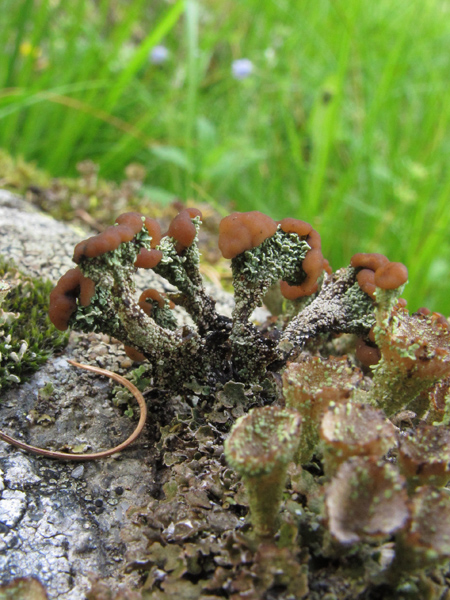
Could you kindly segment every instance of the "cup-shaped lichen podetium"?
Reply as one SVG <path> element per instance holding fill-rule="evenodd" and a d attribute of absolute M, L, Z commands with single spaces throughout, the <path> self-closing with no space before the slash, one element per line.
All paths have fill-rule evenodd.
<path fill-rule="evenodd" d="M 389 449 L 396 445 L 396 431 L 394 426 L 385 416 L 383 412 L 369 405 L 346 402 L 330 407 L 323 417 L 320 428 L 320 434 L 322 442 L 325 471 L 328 476 L 333 475 L 342 463 L 352 456 L 374 456 L 381 457 L 387 453 Z"/>
<path fill-rule="evenodd" d="M 388 417 L 415 401 L 420 405 L 412 404 L 414 412 L 423 413 L 428 409 L 428 404 L 424 407 L 420 406 L 421 392 L 430 388 L 444 377 L 450 374 L 450 332 L 448 326 L 442 324 L 435 314 L 430 315 L 418 314 L 410 315 L 406 309 L 400 308 L 393 311 L 389 320 L 377 325 L 374 330 L 376 342 L 380 349 L 382 358 L 373 369 L 374 373 L 372 390 L 370 395 L 373 402 L 382 408 Z"/>
<path fill-rule="evenodd" d="M 396 537 L 395 556 L 391 569 L 393 575 L 403 572 L 410 572 L 447 562 L 450 558 L 450 491 L 446 489 L 440 489 L 430 486 L 424 486 L 419 488 L 410 502 L 411 514 L 410 520 L 406 528 L 398 533 Z"/>
<path fill-rule="evenodd" d="M 270 537 L 275 534 L 278 512 L 286 477 L 287 466 L 292 460 L 299 442 L 301 418 L 295 411 L 273 407 L 255 408 L 236 421 L 225 444 L 225 455 L 228 462 L 242 477 L 245 484 L 249 502 L 251 519 L 255 533 L 260 537 Z"/>
<path fill-rule="evenodd" d="M 307 356 L 296 362 L 290 363 L 283 374 L 283 389 L 287 407 L 296 410 L 302 417 L 302 434 L 297 460 L 301 465 L 310 460 L 319 442 L 319 429 L 322 417 L 331 402 L 338 403 L 348 399 L 352 391 L 362 383 L 363 375 L 359 369 L 351 366 L 346 357 L 330 357 L 329 359 Z"/>
<path fill-rule="evenodd" d="M 433 485 L 442 488 L 450 479 L 450 431 L 445 427 L 441 426 L 419 425 L 415 432 L 408 433 L 399 438 L 398 463 L 401 472 L 407 478 L 410 489 L 423 485 Z"/>
<path fill-rule="evenodd" d="M 405 526 L 409 515 L 407 504 L 406 482 L 393 465 L 379 460 L 375 457 L 352 457 L 342 464 L 334 477 L 326 489 L 325 502 L 328 527 L 333 538 L 345 546 L 363 541 L 373 541 L 382 539 L 389 536 L 396 531 Z"/>
<path fill-rule="evenodd" d="M 450 378 L 448 375 L 447 377 L 439 381 L 428 394 L 429 404 L 429 411 L 426 418 L 428 423 L 441 423 L 445 425 L 450 425 Z"/>

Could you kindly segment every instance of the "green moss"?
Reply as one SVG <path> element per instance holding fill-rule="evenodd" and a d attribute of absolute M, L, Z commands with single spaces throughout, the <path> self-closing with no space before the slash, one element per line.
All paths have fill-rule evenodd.
<path fill-rule="evenodd" d="M 12 283 L 12 288 L 3 301 L 2 310 L 9 313 L 15 313 L 16 317 L 0 326 L 0 390 L 4 391 L 14 383 L 21 383 L 44 363 L 53 352 L 65 346 L 67 342 L 68 335 L 57 330 L 51 323 L 48 316 L 49 296 L 53 286 L 51 282 L 29 277 L 22 274 L 11 264 L 0 257 L 0 277 Z"/>

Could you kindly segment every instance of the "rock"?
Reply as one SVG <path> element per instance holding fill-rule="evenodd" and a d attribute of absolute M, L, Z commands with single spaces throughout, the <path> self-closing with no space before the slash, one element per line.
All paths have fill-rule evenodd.
<path fill-rule="evenodd" d="M 114 598 L 139 598 L 133 590 L 142 582 L 142 565 L 146 564 L 149 543 L 160 538 L 169 553 L 180 555 L 180 573 L 197 573 L 199 568 L 193 557 L 214 552 L 219 565 L 223 554 L 228 557 L 228 550 L 218 543 L 244 524 L 230 509 L 234 483 L 222 501 L 217 499 L 224 493 L 219 481 L 228 468 L 216 459 L 222 455 L 224 436 L 218 428 L 210 429 L 207 437 L 193 433 L 200 430 L 193 414 L 201 415 L 203 399 L 188 391 L 171 398 L 157 390 L 151 390 L 148 396 L 149 419 L 141 437 L 123 452 L 106 459 L 77 464 L 73 461 L 61 462 L 27 453 L 0 441 L 0 579 L 2 583 L 39 580 L 45 586 L 49 600 L 84 600 L 92 587 L 92 599 L 110 587 Z M 131 366 L 120 343 L 104 335 L 71 333 L 64 352 L 52 357 L 26 383 L 13 387 L 2 395 L 0 406 L 0 430 L 35 446 L 66 451 L 76 447 L 83 452 L 96 451 L 113 447 L 128 437 L 137 422 L 124 415 L 124 409 L 113 405 L 110 381 L 101 376 L 76 369 L 66 359 L 100 366 L 125 375 Z M 74 245 L 90 234 L 54 220 L 15 195 L 0 190 L 0 256 L 13 260 L 24 273 L 56 281 L 66 270 L 73 267 L 71 260 Z M 136 277 L 138 288 L 156 287 L 167 291 L 171 286 L 149 270 Z M 215 289 L 214 293 L 221 313 L 230 314 L 233 304 L 230 296 Z M 157 586 L 159 572 L 166 578 L 167 590 L 176 583 L 178 576 L 155 567 L 153 576 Z M 181 585 L 195 589 L 187 578 Z"/>
<path fill-rule="evenodd" d="M 127 508 L 145 505 L 148 500 L 148 488 L 154 485 L 155 459 L 154 441 L 146 431 L 130 449 L 115 457 L 79 465 L 73 462 L 60 462 L 27 454 L 0 441 L 0 582 L 7 583 L 18 577 L 37 577 L 45 587 L 50 599 L 82 600 L 91 586 L 88 576 L 92 573 L 102 574 L 105 581 L 116 581 L 119 566 L 124 564 L 125 545 L 121 540 L 121 532 L 128 521 Z M 3 395 L 0 406 L 0 428 L 6 432 L 36 446 L 52 448 L 85 444 L 86 448 L 101 449 L 108 448 L 125 439 L 135 424 L 112 405 L 110 398 L 110 383 L 103 378 L 74 369 L 66 362 L 65 357 L 72 357 L 85 363 L 95 348 L 102 357 L 102 365 L 111 370 L 118 370 L 125 357 L 120 345 L 106 343 L 101 336 L 72 334 L 64 355 L 51 358 L 27 383 L 13 388 Z M 23 272 L 55 281 L 68 269 L 74 267 L 71 258 L 74 245 L 87 234 L 42 214 L 24 200 L 8 192 L 0 190 L 0 254 L 13 261 Z M 37 424 L 27 417 L 32 411 L 51 413 L 56 422 L 47 426 Z M 44 408 L 37 391 L 51 381 L 55 391 Z M 149 286 L 156 276 L 146 273 L 145 286 Z M 123 582 L 132 585 L 135 575 L 122 577 Z"/>

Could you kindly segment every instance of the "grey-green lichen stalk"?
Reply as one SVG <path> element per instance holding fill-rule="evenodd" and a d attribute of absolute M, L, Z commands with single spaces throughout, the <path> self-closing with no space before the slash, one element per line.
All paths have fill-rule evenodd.
<path fill-rule="evenodd" d="M 375 322 L 375 317 L 373 311 L 373 303 L 369 296 L 362 291 L 356 280 L 356 270 L 350 267 L 338 271 L 326 280 L 319 294 L 303 311 L 290 322 L 283 334 L 281 344 L 287 349 L 304 347 L 308 341 L 315 338 L 321 334 L 330 334 L 353 333 L 362 335 L 368 332 Z"/>
<path fill-rule="evenodd" d="M 198 370 L 194 361 L 190 361 L 189 357 L 199 355 L 204 343 L 197 330 L 188 328 L 174 330 L 172 321 L 169 328 L 158 323 L 161 319 L 152 318 L 140 307 L 136 297 L 136 288 L 134 278 L 136 270 L 134 264 L 141 249 L 151 250 L 151 239 L 144 225 L 141 230 L 129 243 L 123 243 L 116 249 L 108 251 L 93 258 L 84 257 L 80 260 L 79 267 L 83 274 L 95 283 L 95 293 L 87 307 L 79 306 L 71 319 L 70 326 L 83 331 L 99 331 L 110 334 L 142 353 L 152 365 L 152 374 L 161 381 L 188 381 L 191 376 L 196 377 Z M 163 255 L 155 270 L 181 291 L 183 304 L 197 322 L 203 323 L 206 319 L 202 299 L 206 294 L 200 280 L 192 276 L 198 271 L 199 258 L 196 242 L 182 257 L 175 252 L 175 239 L 165 237 L 158 248 Z M 207 359 L 202 364 L 202 374 L 208 374 Z M 184 362 L 180 359 L 186 357 Z"/>
<path fill-rule="evenodd" d="M 263 241 L 261 245 L 243 252 L 232 259 L 233 284 L 235 296 L 235 306 L 233 312 L 233 321 L 230 339 L 233 355 L 239 372 L 246 377 L 251 369 L 259 372 L 269 360 L 270 363 L 280 357 L 278 350 L 267 342 L 261 343 L 260 335 L 250 321 L 253 310 L 261 305 L 264 297 L 271 285 L 282 279 L 293 281 L 298 274 L 301 263 L 310 249 L 309 245 L 295 234 L 286 234 L 279 226 L 273 236 Z"/>
<path fill-rule="evenodd" d="M 136 298 L 136 290 L 134 280 L 135 271 L 133 264 L 136 259 L 138 247 L 132 252 L 134 245 L 130 243 L 119 249 L 80 263 L 80 268 L 84 275 L 93 280 L 96 285 L 96 292 L 88 307 L 79 309 L 74 316 L 71 326 L 82 331 L 100 331 L 118 338 L 126 344 L 138 348 L 151 362 L 158 362 L 161 356 L 166 356 L 168 361 L 176 360 L 180 346 L 185 342 L 179 333 L 160 326 L 140 308 Z M 198 340 L 196 332 L 191 331 L 191 339 L 185 348 L 188 353 Z"/>
<path fill-rule="evenodd" d="M 272 372 L 280 370 L 286 362 L 323 335 L 350 333 L 366 336 L 375 321 L 373 299 L 365 292 L 358 280 L 359 268 L 351 266 L 331 275 L 320 249 L 320 236 L 305 222 L 287 218 L 279 223 L 260 213 L 234 213 L 220 223 L 219 246 L 224 256 L 231 259 L 235 297 L 235 306 L 231 320 L 216 311 L 214 300 L 205 291 L 199 267 L 198 233 L 202 216 L 197 209 L 185 209 L 173 220 L 166 235 L 162 236 L 157 223 L 134 212 L 119 216 L 115 225 L 79 244 L 75 250 L 74 259 L 79 266 L 64 276 L 54 291 L 50 312 L 55 323 L 63 329 L 69 325 L 75 329 L 108 333 L 122 341 L 138 357 L 149 362 L 149 373 L 157 385 L 176 387 L 192 381 L 209 386 L 232 380 L 259 384 Z M 167 302 L 152 313 L 147 301 L 136 299 L 135 268 L 151 268 L 178 289 L 168 297 L 186 310 L 194 321 L 194 326 L 176 327 Z M 267 289 L 281 279 L 282 293 L 291 300 L 309 298 L 309 303 L 287 324 L 282 321 L 264 333 L 251 322 L 251 313 L 262 304 Z"/>

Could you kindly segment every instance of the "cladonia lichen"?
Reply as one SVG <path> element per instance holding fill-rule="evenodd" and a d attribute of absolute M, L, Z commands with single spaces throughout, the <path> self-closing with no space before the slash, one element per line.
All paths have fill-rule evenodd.
<path fill-rule="evenodd" d="M 87 304 L 77 300 L 64 322 L 75 329 L 108 333 L 139 352 L 149 363 L 149 372 L 160 385 L 180 386 L 192 377 L 205 384 L 230 379 L 247 383 L 259 383 L 267 377 L 267 372 L 274 373 L 308 343 L 327 333 L 367 333 L 375 320 L 372 301 L 361 289 L 356 281 L 357 270 L 351 267 L 323 277 L 323 258 L 308 236 L 285 231 L 274 223 L 276 232 L 231 258 L 235 296 L 235 307 L 231 319 L 217 313 L 214 300 L 206 293 L 199 270 L 198 232 L 200 217 L 195 215 L 190 221 L 196 231 L 190 245 L 181 249 L 177 237 L 164 236 L 152 250 L 152 239 L 142 217 L 142 228 L 127 241 L 109 247 L 105 236 L 114 234 L 114 226 L 89 241 L 91 250 L 76 259 L 83 276 L 95 283 L 95 292 Z M 190 314 L 195 326 L 164 327 L 141 309 L 137 300 L 134 278 L 136 260 L 141 250 L 160 252 L 160 257 L 152 269 L 179 290 L 167 296 Z M 321 285 L 320 291 L 310 293 L 314 299 L 287 325 L 281 321 L 270 334 L 261 332 L 250 320 L 253 310 L 262 304 L 264 296 L 270 286 L 280 280 L 294 288 L 313 275 L 308 264 L 310 252 L 314 259 L 314 277 Z M 54 312 L 58 312 L 58 303 L 63 295 L 76 297 L 80 288 L 76 288 L 55 293 Z M 126 227 L 124 220 L 117 228 Z"/>
<path fill-rule="evenodd" d="M 252 598 L 372 598 L 437 599 L 442 597 L 450 554 L 447 534 L 434 531 L 441 518 L 443 531 L 450 530 L 450 498 L 441 488 L 449 476 L 447 434 L 450 376 L 450 334 L 447 319 L 424 309 L 410 315 L 399 296 L 407 279 L 406 267 L 377 254 L 355 254 L 349 266 L 332 273 L 321 252 L 320 238 L 308 223 L 287 219 L 278 223 L 260 213 L 234 213 L 220 223 L 219 246 L 225 258 L 231 259 L 235 302 L 231 318 L 220 314 L 202 282 L 198 244 L 200 212 L 189 208 L 174 219 L 166 236 L 159 236 L 154 224 L 135 212 L 120 216 L 117 224 L 76 246 L 76 268 L 62 278 L 52 293 L 51 316 L 60 327 L 108 333 L 123 342 L 130 357 L 141 362 L 138 377 L 152 388 L 172 392 L 174 402 L 186 402 L 162 427 L 156 448 L 170 473 L 162 486 L 162 498 L 152 500 L 148 508 L 149 538 L 146 558 L 138 564 L 150 565 L 143 593 L 165 598 L 172 594 L 237 598 L 241 592 Z M 279 281 L 286 311 L 256 326 L 252 314 Z M 164 295 L 152 290 L 136 290 L 134 277 L 137 268 L 151 268 L 177 289 Z M 183 308 L 191 317 L 190 325 L 177 324 L 171 302 Z M 217 518 L 214 533 L 208 528 L 209 520 Z M 432 525 L 421 524 L 425 516 Z"/>

